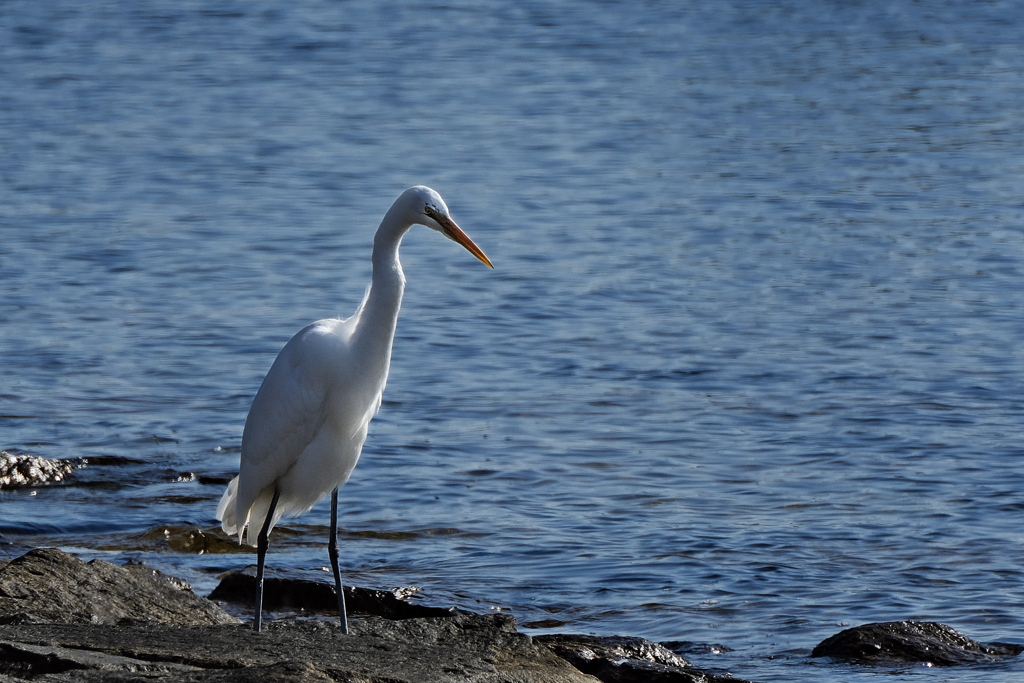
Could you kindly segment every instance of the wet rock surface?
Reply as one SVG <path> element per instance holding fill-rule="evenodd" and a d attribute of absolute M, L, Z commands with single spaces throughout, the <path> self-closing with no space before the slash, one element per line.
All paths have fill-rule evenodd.
<path fill-rule="evenodd" d="M 337 601 L 334 585 L 314 581 L 274 578 L 265 578 L 263 601 L 264 609 L 270 611 L 311 611 L 333 613 L 337 611 Z M 458 612 L 452 608 L 433 607 L 411 603 L 401 598 L 395 591 L 376 590 L 345 586 L 346 606 L 350 614 L 378 616 L 394 620 L 428 617 L 452 616 Z M 244 570 L 226 573 L 209 597 L 214 600 L 253 607 L 256 588 L 256 577 Z"/>
<path fill-rule="evenodd" d="M 930 663 L 936 666 L 952 666 L 992 662 L 1016 656 L 1024 650 L 1024 646 L 1001 643 L 982 644 L 963 635 L 949 626 L 934 622 L 901 621 L 895 622 L 873 623 L 847 629 L 821 642 L 812 652 L 812 657 L 829 657 L 851 663 L 870 665 L 897 665 L 909 663 Z"/>
<path fill-rule="evenodd" d="M 580 671 L 592 675 L 604 683 L 740 683 L 739 679 L 694 668 L 685 659 L 662 645 L 637 637 L 613 636 L 605 637 L 569 634 L 538 635 L 535 639 L 572 664 Z"/>
<path fill-rule="evenodd" d="M 0 625 L 0 675 L 43 681 L 265 681 L 271 683 L 287 681 L 358 681 L 366 683 L 445 683 L 454 681 L 545 683 L 594 683 L 592 679 L 515 629 L 515 620 L 503 615 L 462 615 L 454 617 L 394 621 L 375 619 L 353 622 L 350 635 L 343 635 L 332 623 L 320 621 L 282 621 L 270 623 L 263 633 L 255 634 L 246 626 L 212 626 L 181 629 L 160 625 L 129 628 L 101 625 Z"/>

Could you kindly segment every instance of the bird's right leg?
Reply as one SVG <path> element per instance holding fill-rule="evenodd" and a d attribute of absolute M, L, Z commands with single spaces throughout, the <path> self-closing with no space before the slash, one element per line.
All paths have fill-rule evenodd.
<path fill-rule="evenodd" d="M 263 525 L 257 539 L 258 562 L 257 567 L 257 590 L 255 604 L 255 613 L 252 627 L 255 632 L 260 632 L 262 624 L 262 611 L 264 580 L 264 570 L 265 558 L 269 543 L 268 537 L 272 519 L 277 506 L 280 494 L 280 490 L 276 488 Z"/>
<path fill-rule="evenodd" d="M 342 633 L 348 634 L 349 630 L 346 607 L 340 573 L 337 540 L 337 523 L 338 487 L 332 491 L 331 508 L 331 525 L 328 551 L 334 575 L 338 606 L 339 620 Z"/>

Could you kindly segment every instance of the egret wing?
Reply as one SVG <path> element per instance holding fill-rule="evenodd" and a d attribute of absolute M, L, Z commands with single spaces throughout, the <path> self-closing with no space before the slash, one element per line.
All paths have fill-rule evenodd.
<path fill-rule="evenodd" d="M 286 473 L 296 463 L 322 427 L 327 417 L 328 383 L 324 365 L 337 342 L 319 321 L 308 326 L 295 335 L 281 351 L 264 380 L 252 404 L 244 426 L 237 507 L 240 519 L 246 519 L 245 513 L 261 493 Z"/>

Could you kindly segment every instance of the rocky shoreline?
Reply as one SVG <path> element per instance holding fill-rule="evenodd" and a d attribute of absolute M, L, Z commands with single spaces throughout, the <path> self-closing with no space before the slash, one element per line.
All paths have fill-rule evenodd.
<path fill-rule="evenodd" d="M 117 565 L 99 560 L 87 562 L 56 549 L 36 549 L 0 567 L 0 683 L 23 681 L 62 682 L 197 681 L 256 682 L 343 681 L 353 683 L 596 683 L 743 683 L 727 674 L 696 668 L 668 647 L 639 638 L 559 634 L 532 637 L 518 632 L 514 618 L 506 614 L 474 614 L 412 604 L 393 592 L 353 589 L 347 593 L 354 616 L 351 635 L 342 635 L 333 621 L 321 619 L 272 619 L 258 635 L 212 600 L 195 595 L 187 583 L 140 564 Z M 943 625 L 926 622 L 892 622 L 849 629 L 819 644 L 812 656 L 858 665 L 885 666 L 921 662 L 944 666 L 992 662 L 1018 655 L 1024 648 L 1018 645 L 977 643 Z M 279 580 L 266 584 L 268 602 L 283 608 L 315 609 L 319 603 L 334 604 L 333 588 L 322 584 Z M 224 601 L 250 601 L 252 578 L 241 572 L 227 575 L 213 595 Z"/>
<path fill-rule="evenodd" d="M 364 683 L 429 683 L 480 682 L 558 683 L 656 681 L 691 683 L 739 683 L 737 678 L 697 669 L 669 649 L 639 638 L 600 638 L 568 635 L 533 638 L 518 632 L 514 618 L 506 614 L 473 614 L 409 603 L 393 592 L 346 588 L 353 619 L 349 636 L 343 635 L 331 619 L 271 619 L 258 635 L 212 600 L 195 595 L 187 583 L 140 564 L 117 565 L 97 559 L 89 562 L 55 549 L 36 549 L 0 568 L 0 683 L 19 681 L 182 681 L 344 681 Z M 336 604 L 331 586 L 305 581 L 269 580 L 265 587 L 266 604 L 278 609 L 315 609 Z M 214 594 L 220 600 L 245 603 L 251 600 L 253 578 L 241 571 L 225 575 Z"/>

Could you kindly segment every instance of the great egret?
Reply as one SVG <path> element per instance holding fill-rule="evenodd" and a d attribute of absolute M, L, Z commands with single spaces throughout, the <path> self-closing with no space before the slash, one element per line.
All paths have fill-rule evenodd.
<path fill-rule="evenodd" d="M 358 460 L 372 416 L 378 411 L 389 370 L 392 347 L 405 281 L 399 258 L 400 241 L 414 223 L 429 227 L 459 243 L 486 265 L 493 267 L 486 255 L 455 223 L 439 193 L 421 185 L 405 191 L 386 213 L 374 237 L 371 285 L 357 311 L 348 319 L 323 319 L 309 325 L 296 334 L 279 353 L 253 401 L 244 426 L 239 475 L 230 482 L 215 513 L 225 532 L 258 547 L 257 590 L 253 630 L 261 630 L 263 577 L 269 533 L 282 516 L 304 513 L 329 492 L 332 496 L 329 552 L 337 593 L 341 631 L 349 632 L 338 562 L 337 537 L 337 489 L 347 481 Z"/>

